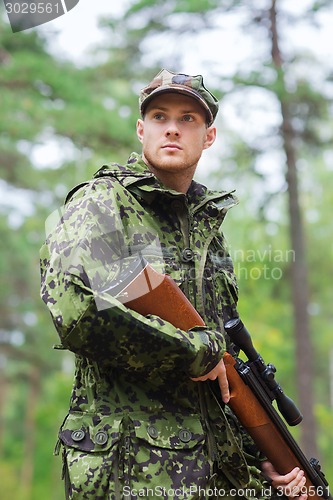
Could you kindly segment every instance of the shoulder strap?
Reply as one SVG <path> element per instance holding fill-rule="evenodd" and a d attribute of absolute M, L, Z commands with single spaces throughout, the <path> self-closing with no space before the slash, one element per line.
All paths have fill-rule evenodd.
<path fill-rule="evenodd" d="M 85 181 L 87 182 L 83 182 L 77 185 L 73 188 L 70 190 L 65 199 L 64 204 L 66 204 L 70 201 L 72 197 L 80 188 L 89 184 L 89 181 Z"/>

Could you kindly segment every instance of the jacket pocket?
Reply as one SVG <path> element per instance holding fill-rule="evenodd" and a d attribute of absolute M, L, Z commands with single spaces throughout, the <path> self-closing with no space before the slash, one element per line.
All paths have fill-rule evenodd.
<path fill-rule="evenodd" d="M 66 498 L 73 500 L 80 500 L 86 498 L 121 499 L 117 470 L 118 459 L 117 444 L 120 438 L 120 421 L 111 421 L 110 416 L 100 416 L 93 414 L 86 414 L 77 412 L 68 415 L 59 432 L 59 439 L 63 446 L 63 478 L 65 482 Z"/>
<path fill-rule="evenodd" d="M 206 440 L 206 436 L 199 417 L 195 415 L 187 416 L 177 415 L 170 413 L 165 413 L 158 415 L 144 416 L 131 420 L 128 444 L 129 462 L 128 474 L 126 484 L 128 484 L 134 498 L 136 494 L 145 498 L 182 499 L 191 499 L 198 498 L 198 492 L 207 486 L 210 474 L 211 466 L 209 462 Z"/>

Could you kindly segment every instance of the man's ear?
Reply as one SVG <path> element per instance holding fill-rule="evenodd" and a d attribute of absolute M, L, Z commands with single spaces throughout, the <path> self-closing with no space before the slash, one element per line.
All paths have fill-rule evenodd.
<path fill-rule="evenodd" d="M 206 138 L 204 142 L 203 149 L 207 149 L 215 142 L 216 136 L 216 127 L 212 126 L 210 127 L 208 127 L 206 131 Z"/>
<path fill-rule="evenodd" d="M 137 136 L 139 140 L 142 144 L 143 141 L 144 131 L 144 123 L 142 119 L 138 119 L 137 122 L 136 126 Z"/>

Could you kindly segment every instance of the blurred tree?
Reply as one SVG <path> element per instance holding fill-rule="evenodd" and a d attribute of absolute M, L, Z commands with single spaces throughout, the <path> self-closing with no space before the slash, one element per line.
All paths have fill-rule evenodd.
<path fill-rule="evenodd" d="M 320 95 L 310 97 L 310 87 L 306 84 L 299 90 L 297 99 L 291 100 L 287 85 L 287 72 L 283 68 L 284 62 L 280 48 L 280 38 L 277 23 L 277 0 L 272 0 L 269 12 L 272 61 L 276 72 L 276 84 L 278 89 L 277 96 L 280 104 L 282 120 L 281 133 L 286 160 L 286 177 L 288 189 L 291 246 L 295 252 L 295 257 L 291 266 L 291 284 L 294 313 L 294 328 L 296 343 L 296 358 L 297 364 L 296 375 L 300 405 L 305 416 L 302 437 L 302 445 L 306 456 L 318 456 L 316 437 L 316 427 L 314 414 L 313 391 L 313 350 L 310 338 L 310 325 L 308 308 L 309 304 L 309 295 L 307 266 L 303 224 L 300 205 L 297 168 L 297 158 L 298 154 L 296 142 L 296 137 L 300 135 L 293 123 L 295 116 L 294 108 L 297 101 L 301 101 L 308 106 L 313 103 L 316 107 L 322 99 Z M 306 137 L 303 130 L 303 139 Z"/>

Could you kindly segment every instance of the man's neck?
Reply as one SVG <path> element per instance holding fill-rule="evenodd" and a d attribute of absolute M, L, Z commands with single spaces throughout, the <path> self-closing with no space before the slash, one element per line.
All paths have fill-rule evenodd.
<path fill-rule="evenodd" d="M 166 176 L 160 174 L 160 172 L 155 172 L 149 165 L 149 168 L 159 181 L 166 187 L 175 191 L 186 194 L 191 184 L 192 180 L 192 176 L 189 178 L 181 178 L 181 179 L 177 176 L 172 177 L 170 174 Z"/>

